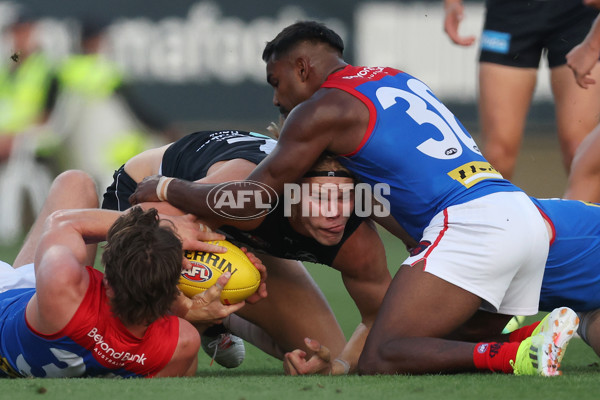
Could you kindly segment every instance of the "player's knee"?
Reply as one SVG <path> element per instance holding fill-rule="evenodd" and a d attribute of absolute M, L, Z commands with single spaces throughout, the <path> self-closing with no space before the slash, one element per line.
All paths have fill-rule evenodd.
<path fill-rule="evenodd" d="M 359 359 L 357 369 L 359 375 L 371 375 L 385 373 L 387 372 L 382 368 L 387 364 L 386 360 L 384 356 L 385 352 L 385 346 L 380 344 L 376 346 L 370 346 L 370 348 L 365 351 L 363 351 Z"/>
<path fill-rule="evenodd" d="M 95 182 L 91 176 L 85 172 L 80 170 L 67 170 L 57 176 L 54 182 L 54 186 L 62 190 L 67 191 L 75 196 L 81 201 L 82 207 L 89 208 L 97 208 L 99 204 L 97 191 Z"/>
<path fill-rule="evenodd" d="M 192 358 L 197 354 L 200 349 L 201 341 L 200 335 L 198 331 L 190 324 L 185 321 L 180 321 L 180 333 L 178 345 L 180 348 L 183 355 Z"/>

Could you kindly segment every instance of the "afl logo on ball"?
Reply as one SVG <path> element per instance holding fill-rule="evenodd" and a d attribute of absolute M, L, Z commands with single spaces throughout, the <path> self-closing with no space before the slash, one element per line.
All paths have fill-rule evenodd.
<path fill-rule="evenodd" d="M 182 277 L 188 280 L 196 282 L 204 282 L 210 280 L 212 277 L 212 270 L 208 267 L 204 265 L 199 263 L 195 263 L 193 267 L 182 272 Z"/>

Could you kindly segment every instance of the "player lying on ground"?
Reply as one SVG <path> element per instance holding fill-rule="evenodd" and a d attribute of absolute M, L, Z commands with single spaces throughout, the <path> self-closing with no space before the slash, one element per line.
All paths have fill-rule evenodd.
<path fill-rule="evenodd" d="M 600 309 L 600 272 L 595 263 L 600 256 L 600 214 L 600 207 L 579 202 L 554 199 L 533 199 L 537 206 L 542 210 L 551 229 L 551 246 L 541 291 L 540 310 L 550 311 L 562 305 L 568 306 L 581 313 L 584 323 L 580 325 L 579 333 L 596 351 L 600 349 L 595 331 L 597 320 L 591 310 Z M 205 167 L 203 152 L 196 156 L 194 143 L 203 143 L 214 150 L 228 148 L 229 152 L 219 151 L 230 156 L 249 158 L 253 155 L 260 156 L 261 139 L 256 139 L 254 146 L 245 132 L 202 132 L 188 136 L 175 144 L 162 160 L 168 165 L 167 170 L 177 176 L 183 172 L 171 165 L 171 157 L 177 153 L 178 165 L 186 165 L 184 160 L 194 159 L 197 166 Z M 315 251 L 314 246 L 299 246 L 295 249 L 284 243 L 296 243 L 289 236 L 291 232 L 283 234 L 289 240 L 281 240 L 280 246 L 272 246 L 282 234 L 277 228 L 276 220 L 284 217 L 275 212 L 267 216 L 268 222 L 264 222 L 255 231 L 245 232 L 227 227 L 223 229 L 253 247 L 264 250 L 278 250 L 282 256 L 300 257 L 311 248 Z M 472 323 L 454 336 L 475 341 L 485 338 L 495 338 L 512 342 L 519 342 L 530 336 L 537 324 L 520 329 L 511 336 L 498 336 L 503 324 L 491 324 L 481 319 Z M 127 203 L 126 194 L 130 193 L 135 184 L 129 185 L 125 170 L 137 170 L 163 153 L 153 154 L 143 153 L 119 171 L 119 186 L 122 190 L 117 192 L 114 184 L 105 195 L 106 199 L 119 197 L 122 204 Z M 306 354 L 302 349 L 287 355 L 287 368 L 289 373 L 312 373 L 322 369 L 327 362 L 316 357 L 308 363 Z M 362 242 L 364 248 L 374 249 L 379 246 L 377 236 L 366 236 L 354 231 L 351 217 L 341 238 L 338 258 L 349 248 L 345 246 L 348 230 Z M 330 183 L 348 183 L 348 178 L 332 176 L 325 179 Z M 579 249 L 575 258 L 564 249 Z M 318 341 L 313 341 L 308 347 L 318 349 Z M 188 174 L 199 174 L 188 167 Z M 270 231 L 273 241 L 267 242 Z M 229 164 L 233 167 L 238 160 Z M 233 174 L 230 179 L 238 179 Z"/>
<path fill-rule="evenodd" d="M 355 369 L 365 339 L 391 278 L 387 268 L 384 247 L 372 223 L 353 215 L 343 215 L 344 206 L 353 211 L 353 199 L 329 199 L 337 212 L 327 216 L 321 214 L 308 217 L 302 215 L 301 208 L 326 203 L 322 184 L 337 185 L 334 192 L 337 196 L 340 185 L 354 184 L 346 169 L 333 160 L 325 160 L 312 168 L 313 175 L 332 175 L 305 177 L 300 182 L 311 185 L 319 185 L 316 191 L 292 206 L 292 217 L 284 217 L 284 201 L 271 213 L 259 220 L 260 226 L 247 232 L 228 226 L 221 228 L 230 239 L 272 256 L 260 255 L 268 270 L 268 297 L 256 304 L 248 305 L 236 314 L 259 326 L 272 338 L 265 342 L 241 320 L 233 316 L 227 321 L 232 331 L 276 357 L 283 358 L 284 353 L 305 346 L 304 338 L 318 339 L 330 350 L 331 362 L 320 363 L 312 372 L 341 373 Z M 166 175 L 202 182 L 221 182 L 245 178 L 275 145 L 275 141 L 261 135 L 238 131 L 207 131 L 191 134 L 168 146 L 147 151 L 133 158 L 115 173 L 115 180 L 104 196 L 103 207 L 124 209 L 129 207 L 128 196 L 134 192 L 138 182 L 147 176 L 161 172 Z M 323 295 L 300 262 L 290 260 L 303 260 L 328 265 L 340 271 L 343 280 L 361 315 L 361 322 L 345 347 L 345 339 Z M 264 346 L 274 341 L 276 346 Z M 345 361 L 335 362 L 336 357 Z"/>
<path fill-rule="evenodd" d="M 118 179 L 105 195 L 105 202 L 110 203 L 118 198 L 121 204 L 127 203 L 126 194 L 130 193 L 136 185 L 135 181 L 127 176 L 126 170 L 132 171 L 141 170 L 145 171 L 161 169 L 161 163 L 163 172 L 172 175 L 200 176 L 204 174 L 191 167 L 187 161 L 193 161 L 194 166 L 201 170 L 207 168 L 217 154 L 223 157 L 238 157 L 228 167 L 235 167 L 238 162 L 252 163 L 247 159 L 257 160 L 251 156 L 260 157 L 265 155 L 260 149 L 268 148 L 265 139 L 258 138 L 254 139 L 245 132 L 202 132 L 190 135 L 171 146 L 167 152 L 152 150 L 134 158 L 115 175 Z M 318 243 L 310 245 L 307 236 L 302 240 L 298 234 L 294 235 L 289 226 L 310 236 L 306 229 L 299 228 L 300 223 L 292 217 L 287 225 L 284 216 L 276 211 L 269 215 L 258 228 L 249 232 L 245 232 L 226 227 L 222 229 L 255 248 L 277 252 L 284 257 L 306 257 L 311 248 L 313 253 L 318 253 L 315 248 Z M 361 234 L 355 227 L 352 216 L 347 223 L 345 233 L 337 232 L 337 239 L 327 241 L 332 246 L 339 240 L 337 260 L 342 260 L 345 253 L 349 251 L 346 239 L 350 230 L 354 239 L 359 238 L 363 248 L 368 249 L 381 248 L 378 236 Z M 313 373 L 323 369 L 330 363 L 317 356 L 308 361 L 305 352 L 301 350 L 286 355 L 286 368 L 289 373 Z M 493 329 L 481 331 L 481 326 L 476 326 L 477 330 L 468 329 L 469 339 L 477 340 L 486 337 L 496 337 L 502 329 L 502 325 L 494 325 Z M 344 177 L 336 176 L 332 170 L 331 176 L 318 178 L 332 184 L 347 184 L 350 180 Z M 319 341 L 313 341 L 307 345 L 315 350 L 319 349 Z M 304 218 L 306 224 L 314 223 L 319 218 Z M 338 169 L 347 172 L 331 162 L 328 169 Z M 551 301 L 543 300 L 545 306 L 553 307 Z M 553 292 L 544 286 L 544 292 L 551 296 Z M 235 172 L 227 179 L 239 179 Z M 315 182 L 314 178 L 305 178 L 304 182 Z M 319 238 L 314 229 L 309 228 L 313 235 Z M 201 152 L 195 152 L 200 145 L 204 146 Z M 237 174 L 243 176 L 247 174 L 238 170 Z M 557 306 L 563 303 L 557 300 L 553 302 Z M 228 162 L 220 165 L 227 169 Z M 209 173 L 207 180 L 215 177 Z M 280 226 L 287 226 L 288 230 L 279 228 Z M 273 289 L 273 285 L 269 284 L 270 293 Z M 296 213 L 295 218 L 301 217 L 300 213 Z M 363 346 L 360 341 L 354 346 Z M 522 336 L 526 329 L 519 331 Z M 148 168 L 149 163 L 155 166 Z M 175 156 L 177 161 L 172 161 Z"/>
<path fill-rule="evenodd" d="M 282 193 L 286 183 L 297 182 L 324 152 L 346 156 L 340 160 L 363 184 L 388 184 L 391 191 L 389 197 L 391 215 L 411 236 L 422 244 L 402 265 L 390 285 L 367 339 L 357 368 L 362 374 L 429 373 L 494 370 L 510 373 L 556 375 L 562 349 L 551 337 L 534 336 L 523 341 L 493 347 L 499 351 L 495 366 L 486 365 L 492 358 L 490 351 L 479 354 L 476 342 L 448 338 L 466 324 L 484 318 L 502 328 L 513 314 L 532 315 L 538 312 L 539 296 L 549 244 L 549 234 L 541 215 L 529 197 L 494 170 L 461 124 L 425 84 L 409 74 L 392 68 L 350 66 L 342 59 L 344 46 L 340 36 L 318 22 L 304 21 L 288 26 L 264 48 L 263 59 L 266 63 L 267 79 L 274 90 L 273 102 L 287 118 L 274 149 L 247 178 Z M 165 194 L 171 204 L 218 226 L 227 224 L 227 219 L 211 212 L 209 194 L 216 186 L 171 180 Z M 141 182 L 131 200 L 137 202 L 157 200 L 156 191 L 160 179 L 154 177 Z M 241 218 L 257 214 L 257 203 L 247 202 L 241 210 L 226 210 Z"/>
<path fill-rule="evenodd" d="M 79 171 L 67 171 L 56 178 L 43 208 L 14 263 L 15 269 L 0 261 L 0 376 L 67 377 L 97 376 L 102 377 L 157 377 L 194 375 L 197 367 L 197 355 L 200 344 L 198 330 L 185 320 L 172 314 L 170 310 L 193 321 L 198 329 L 219 321 L 244 305 L 224 306 L 219 299 L 221 290 L 229 278 L 224 275 L 214 287 L 191 300 L 180 294 L 177 285 L 182 269 L 182 240 L 186 248 L 204 250 L 206 245 L 198 240 L 211 237 L 198 229 L 198 224 L 191 216 L 160 219 L 155 209 L 144 211 L 138 206 L 125 213 L 95 209 L 75 209 L 98 206 L 95 184 L 89 176 Z M 102 258 L 105 274 L 92 267 L 95 255 L 95 244 L 106 239 L 107 243 Z"/>

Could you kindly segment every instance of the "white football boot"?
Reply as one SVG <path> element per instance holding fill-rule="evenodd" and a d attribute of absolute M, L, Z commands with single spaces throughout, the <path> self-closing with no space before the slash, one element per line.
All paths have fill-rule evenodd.
<path fill-rule="evenodd" d="M 215 361 L 220 365 L 227 368 L 235 368 L 242 364 L 245 358 L 245 346 L 242 339 L 228 332 L 213 336 L 201 335 L 201 345 L 206 354 L 212 358 L 210 365 Z"/>

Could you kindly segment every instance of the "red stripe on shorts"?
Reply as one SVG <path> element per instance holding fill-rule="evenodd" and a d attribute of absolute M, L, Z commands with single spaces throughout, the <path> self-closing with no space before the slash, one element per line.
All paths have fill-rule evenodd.
<path fill-rule="evenodd" d="M 423 257 L 424 261 L 423 270 L 424 271 L 426 267 L 427 258 L 429 255 L 439 243 L 444 235 L 448 228 L 448 216 L 447 209 L 443 209 L 444 218 L 444 222 L 442 230 L 439 233 L 436 239 L 432 245 L 428 248 L 424 256 Z"/>

